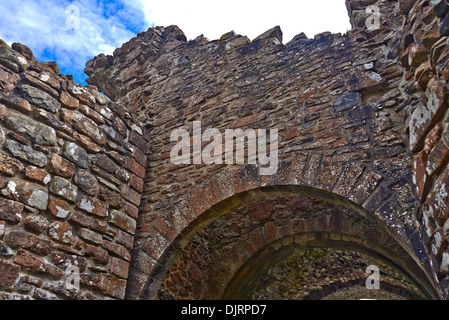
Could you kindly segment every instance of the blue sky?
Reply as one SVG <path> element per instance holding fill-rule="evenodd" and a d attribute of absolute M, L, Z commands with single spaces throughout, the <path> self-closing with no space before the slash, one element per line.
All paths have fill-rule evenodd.
<path fill-rule="evenodd" d="M 99 53 L 112 54 L 115 48 L 119 47 L 138 33 L 156 25 L 161 26 L 177 25 L 185 32 L 188 39 L 193 39 L 202 34 L 211 40 L 217 39 L 223 34 L 232 30 L 253 39 L 274 26 L 280 25 L 284 33 L 284 44 L 303 31 L 311 38 L 318 33 L 326 31 L 345 33 L 350 27 L 344 0 L 279 0 L 275 2 L 266 0 L 227 0 L 223 1 L 207 0 L 87 0 L 0 0 L 0 11 L 2 15 L 0 22 L 0 37 L 10 45 L 14 42 L 20 42 L 30 47 L 36 58 L 42 61 L 57 61 L 62 73 L 72 74 L 77 82 L 84 84 L 86 76 L 83 71 L 85 63 Z"/>

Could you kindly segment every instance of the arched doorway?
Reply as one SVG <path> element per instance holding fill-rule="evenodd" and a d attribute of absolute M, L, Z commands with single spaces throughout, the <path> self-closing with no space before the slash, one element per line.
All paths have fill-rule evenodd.
<path fill-rule="evenodd" d="M 202 214 L 181 233 L 164 253 L 150 276 L 141 298 L 152 299 L 279 299 L 434 299 L 438 297 L 423 270 L 423 265 L 409 247 L 394 236 L 379 219 L 354 203 L 340 196 L 312 188 L 285 185 L 261 188 L 241 193 L 220 202 Z M 378 267 L 380 278 L 380 290 L 367 290 L 365 284 L 370 275 L 366 272 L 370 266 Z"/>

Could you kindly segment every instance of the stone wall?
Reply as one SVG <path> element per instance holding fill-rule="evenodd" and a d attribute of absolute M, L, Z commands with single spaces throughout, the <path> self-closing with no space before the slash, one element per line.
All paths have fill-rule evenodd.
<path fill-rule="evenodd" d="M 413 109 L 413 96 L 408 89 L 415 82 L 398 62 L 412 39 L 405 35 L 403 25 L 420 24 L 422 14 L 426 22 L 437 19 L 427 1 L 347 1 L 353 29 L 344 35 L 324 33 L 309 39 L 302 33 L 286 44 L 282 44 L 282 32 L 277 26 L 252 41 L 231 31 L 218 40 L 210 41 L 201 36 L 189 42 L 178 27 L 157 27 L 140 34 L 109 56 L 100 55 L 87 63 L 86 73 L 91 76 L 87 81 L 129 108 L 149 131 L 151 149 L 133 257 L 137 263 L 132 265 L 128 289 L 128 298 L 155 297 L 165 271 L 196 233 L 220 216 L 248 202 L 239 195 L 251 191 L 265 192 L 265 188 L 288 185 L 300 186 L 322 191 L 332 203 L 338 195 L 339 201 L 348 200 L 366 215 L 380 218 L 388 230 L 394 234 L 426 272 L 431 281 L 437 286 L 436 269 L 430 266 L 421 239 L 419 220 L 421 209 L 413 182 L 413 149 L 409 148 L 409 117 Z M 278 129 L 280 136 L 279 156 L 280 162 L 278 175 L 269 177 L 260 175 L 258 166 L 202 165 L 174 165 L 170 160 L 170 151 L 174 144 L 169 138 L 174 129 L 182 128 L 191 132 L 193 121 L 202 121 L 203 128 L 234 129 Z M 365 10 L 371 5 L 376 5 L 380 16 L 378 30 L 368 30 L 365 22 L 372 14 Z"/>
<path fill-rule="evenodd" d="M 56 63 L 37 63 L 28 47 L 18 44 L 9 47 L 4 43 L 0 48 L 0 299 L 124 299 L 133 244 L 148 149 L 148 144 L 142 136 L 142 128 L 124 108 L 110 101 L 94 87 L 84 87 L 73 82 L 69 76 L 60 75 Z M 79 272 L 79 286 L 75 285 L 75 272 Z"/>

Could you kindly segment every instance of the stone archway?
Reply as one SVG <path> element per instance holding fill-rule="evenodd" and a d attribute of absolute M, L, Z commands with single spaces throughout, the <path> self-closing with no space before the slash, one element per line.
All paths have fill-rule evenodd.
<path fill-rule="evenodd" d="M 203 213 L 178 236 L 164 253 L 151 274 L 141 297 L 145 299 L 254 299 L 257 295 L 256 289 L 264 290 L 259 280 L 262 275 L 271 274 L 272 268 L 295 256 L 299 252 L 315 255 L 314 250 L 323 250 L 324 256 L 334 258 L 340 255 L 381 265 L 383 284 L 382 291 L 377 291 L 376 298 L 435 299 L 437 295 L 422 268 L 424 262 L 419 260 L 409 247 L 388 230 L 379 219 L 354 203 L 340 196 L 313 188 L 284 185 L 259 188 L 238 194 L 218 203 Z M 362 286 L 368 275 L 362 278 L 368 266 L 365 262 L 359 262 L 357 271 L 353 265 L 342 263 L 341 268 L 348 274 L 359 274 L 358 278 L 346 278 L 342 281 L 343 276 L 330 270 L 318 276 L 311 276 L 317 284 L 310 294 L 305 283 L 284 283 L 283 292 L 297 288 L 296 298 L 323 298 L 331 293 L 338 294 L 343 289 L 349 289 L 354 295 L 367 298 L 372 292 L 362 293 Z M 321 263 L 321 268 L 330 262 L 325 258 Z M 349 297 L 346 292 L 341 297 Z"/>

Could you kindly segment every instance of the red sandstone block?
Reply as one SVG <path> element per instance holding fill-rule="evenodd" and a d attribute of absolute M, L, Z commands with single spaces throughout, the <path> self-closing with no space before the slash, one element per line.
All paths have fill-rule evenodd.
<path fill-rule="evenodd" d="M 62 91 L 60 97 L 60 102 L 66 107 L 70 109 L 74 109 L 78 108 L 79 104 L 79 101 L 75 98 L 71 96 L 71 95 L 64 91 Z"/>
<path fill-rule="evenodd" d="M 15 109 L 25 114 L 29 114 L 31 112 L 32 108 L 29 102 L 21 97 L 15 96 L 9 95 L 11 96 L 2 97 L 0 98 L 0 102 L 6 105 L 7 107 Z M 9 113 L 10 112 L 6 110 L 3 114 L 0 109 L 0 119 L 6 117 Z"/>
<path fill-rule="evenodd" d="M 134 237 L 120 230 L 118 230 L 116 234 L 115 240 L 117 243 L 118 244 L 123 245 L 126 249 L 131 250 L 133 249 L 134 245 Z"/>
<path fill-rule="evenodd" d="M 47 239 L 42 239 L 30 233 L 18 230 L 14 230 L 9 233 L 6 237 L 6 241 L 11 247 L 15 248 L 19 248 L 26 249 L 41 256 L 45 256 L 51 253 L 54 248 L 53 243 Z"/>
<path fill-rule="evenodd" d="M 117 166 L 107 155 L 103 154 L 102 154 L 98 156 L 96 160 L 96 165 L 100 168 L 110 173 L 114 173 L 115 170 Z"/>
<path fill-rule="evenodd" d="M 100 233 L 108 235 L 112 237 L 114 237 L 116 233 L 116 231 L 110 228 L 109 229 L 109 225 L 107 221 L 98 219 L 94 219 L 93 218 L 92 223 L 90 226 L 91 229 Z"/>
<path fill-rule="evenodd" d="M 232 182 L 235 194 L 241 193 L 245 191 L 246 191 L 245 184 L 245 179 L 243 171 L 241 167 L 237 167 L 236 169 L 232 169 L 231 173 L 232 177 Z"/>
<path fill-rule="evenodd" d="M 126 200 L 137 206 L 139 206 L 140 205 L 141 197 L 140 193 L 137 192 L 133 190 L 128 186 L 127 185 L 123 185 L 121 189 L 121 196 Z"/>
<path fill-rule="evenodd" d="M 214 180 L 213 180 L 205 184 L 204 188 L 204 194 L 208 200 L 209 204 L 212 206 L 218 203 L 222 200 L 220 192 L 216 181 Z"/>
<path fill-rule="evenodd" d="M 149 143 L 144 140 L 136 131 L 132 131 L 129 138 L 129 141 L 141 150 L 143 153 L 148 154 L 149 152 Z"/>
<path fill-rule="evenodd" d="M 143 179 L 145 178 L 145 168 L 136 161 L 129 157 L 128 156 L 125 160 L 125 166 L 124 164 L 125 169 L 126 169 L 135 174 L 139 177 Z"/>
<path fill-rule="evenodd" d="M 129 203 L 126 203 L 125 206 L 125 212 L 131 217 L 135 219 L 139 218 L 138 217 L 139 211 L 138 207 L 135 206 Z"/>
<path fill-rule="evenodd" d="M 248 213 L 250 220 L 252 223 L 256 223 L 260 221 L 265 220 L 271 217 L 274 205 L 274 201 L 270 200 L 266 201 L 263 201 L 258 203 L 251 208 L 249 209 Z"/>
<path fill-rule="evenodd" d="M 126 124 L 119 118 L 115 118 L 112 124 L 114 129 L 115 130 L 121 135 L 125 137 L 128 135 L 128 130 Z"/>
<path fill-rule="evenodd" d="M 111 296 L 118 299 L 124 299 L 126 290 L 126 280 L 123 280 L 116 277 L 112 275 L 105 274 L 101 274 L 99 278 L 98 287 L 103 293 L 109 296 Z"/>
<path fill-rule="evenodd" d="M 64 219 L 66 219 L 70 213 L 69 204 L 65 201 L 59 199 L 51 198 L 50 197 L 48 205 L 48 209 L 53 216 L 57 218 Z"/>
<path fill-rule="evenodd" d="M 109 269 L 108 269 L 110 273 L 118 277 L 123 279 L 127 279 L 128 278 L 129 268 L 129 262 L 127 262 L 121 259 L 115 257 L 111 257 L 110 260 L 109 265 Z"/>
<path fill-rule="evenodd" d="M 0 287 L 10 287 L 14 285 L 19 277 L 20 273 L 20 266 L 13 264 L 8 263 L 5 261 L 0 260 Z"/>
<path fill-rule="evenodd" d="M 91 225 L 92 219 L 86 215 L 82 213 L 78 212 L 74 212 L 70 217 L 70 222 L 73 222 L 85 227 L 89 227 Z"/>
<path fill-rule="evenodd" d="M 48 229 L 48 235 L 51 239 L 68 244 L 72 244 L 74 242 L 74 238 L 72 232 L 72 228 L 69 224 L 62 222 L 56 221 L 51 224 L 50 225 Z"/>
<path fill-rule="evenodd" d="M 136 161 L 140 164 L 145 167 L 147 163 L 147 156 L 144 152 L 139 149 L 136 149 L 133 156 Z"/>
<path fill-rule="evenodd" d="M 23 205 L 17 202 L 9 200 L 1 199 L 0 197 L 0 220 L 4 220 L 8 222 L 13 223 L 15 224 L 20 222 L 22 218 L 22 214 L 24 207 Z"/>
<path fill-rule="evenodd" d="M 237 120 L 233 123 L 232 127 L 235 128 L 241 128 L 246 126 L 250 124 L 254 124 L 266 118 L 266 115 L 263 113 L 259 113 L 261 114 L 256 114 L 243 118 Z"/>
<path fill-rule="evenodd" d="M 276 227 L 272 221 L 270 221 L 266 223 L 265 230 L 267 237 L 268 241 L 271 243 L 277 240 L 277 231 Z"/>
<path fill-rule="evenodd" d="M 107 264 L 109 261 L 110 256 L 109 255 L 108 251 L 102 248 L 89 244 L 85 244 L 84 249 L 85 255 L 89 257 L 89 256 L 92 257 L 102 264 Z"/>
<path fill-rule="evenodd" d="M 153 224 L 156 229 L 164 238 L 170 242 L 174 241 L 179 234 L 179 232 L 174 228 L 172 224 L 171 224 L 164 218 L 155 221 Z"/>
<path fill-rule="evenodd" d="M 14 258 L 14 262 L 25 268 L 27 268 L 34 272 L 39 273 L 43 273 L 48 274 L 56 278 L 62 278 L 64 273 L 61 269 L 47 263 L 45 263 L 43 259 L 25 250 L 21 249 Z"/>
<path fill-rule="evenodd" d="M 426 172 L 427 173 L 429 177 L 431 177 L 439 173 L 445 166 L 448 163 L 449 159 L 449 150 L 441 140 L 437 142 L 437 143 L 430 153 L 427 163 Z"/>
<path fill-rule="evenodd" d="M 51 158 L 47 168 L 50 172 L 65 178 L 71 178 L 73 175 L 75 170 L 75 166 L 71 163 L 68 161 L 64 160 L 61 156 L 54 154 L 53 154 Z"/>
<path fill-rule="evenodd" d="M 210 206 L 201 186 L 198 186 L 190 192 L 189 197 L 189 202 L 195 217 L 197 217 L 208 209 L 210 208 Z"/>
<path fill-rule="evenodd" d="M 106 250 L 111 254 L 123 259 L 129 262 L 131 258 L 129 251 L 124 247 L 122 245 L 105 240 L 102 244 L 102 248 Z"/>
<path fill-rule="evenodd" d="M 46 172 L 46 171 L 36 167 L 32 166 L 27 166 L 25 170 L 25 176 L 31 180 L 42 183 L 42 184 L 47 185 L 51 180 L 51 175 Z"/>
<path fill-rule="evenodd" d="M 48 203 L 48 190 L 44 187 L 40 185 L 16 178 L 9 180 L 7 188 L 2 190 L 3 194 L 8 197 L 12 199 L 16 200 L 24 204 L 40 210 L 46 210 Z"/>
<path fill-rule="evenodd" d="M 86 228 L 81 228 L 83 229 L 78 230 L 77 235 L 81 238 L 89 242 L 96 244 L 101 244 L 103 241 L 102 235 L 98 233 L 93 231 Z"/>
<path fill-rule="evenodd" d="M 82 210 L 99 217 L 105 217 L 107 216 L 108 206 L 103 202 L 97 199 L 97 198 L 85 196 L 82 196 L 77 199 L 76 204 L 77 207 Z"/>
<path fill-rule="evenodd" d="M 144 181 L 138 177 L 134 175 L 133 175 L 130 180 L 130 183 L 129 183 L 131 187 L 132 188 L 137 191 L 137 192 L 142 193 L 144 186 Z"/>
<path fill-rule="evenodd" d="M 110 222 L 119 228 L 131 234 L 134 234 L 136 229 L 136 220 L 123 213 L 115 210 L 110 213 L 109 219 L 109 223 Z"/>

